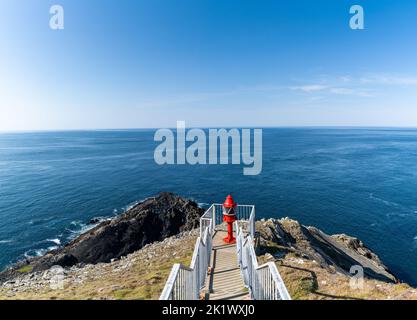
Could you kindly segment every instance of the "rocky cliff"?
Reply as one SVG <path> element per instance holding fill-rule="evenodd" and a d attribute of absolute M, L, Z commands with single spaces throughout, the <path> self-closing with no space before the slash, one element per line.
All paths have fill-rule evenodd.
<path fill-rule="evenodd" d="M 53 251 L 41 258 L 33 259 L 4 272 L 0 287 L 0 299 L 157 299 L 166 281 L 173 264 L 178 263 L 189 265 L 198 231 L 199 218 L 203 211 L 193 202 L 168 193 L 163 193 L 158 196 L 141 203 L 115 219 L 104 222 L 59 250 Z M 345 235 L 328 235 L 314 227 L 307 227 L 292 219 L 284 218 L 257 221 L 256 226 L 258 237 L 257 246 L 258 260 L 262 262 L 271 261 L 275 262 L 293 299 L 417 299 L 417 291 L 406 284 L 401 284 L 377 256 L 358 239 Z M 55 290 L 50 288 L 51 273 L 47 270 L 49 266 L 58 263 L 65 267 L 64 274 L 65 290 Z M 364 275 L 363 283 L 358 287 L 351 285 L 352 275 L 350 271 L 352 266 L 362 267 Z"/>
<path fill-rule="evenodd" d="M 79 264 L 93 264 L 111 261 L 139 250 L 147 244 L 159 241 L 184 231 L 192 230 L 199 225 L 199 219 L 204 211 L 194 202 L 180 197 L 171 193 L 162 193 L 154 198 L 150 198 L 128 210 L 123 214 L 113 219 L 101 223 L 86 233 L 81 235 L 61 249 L 51 251 L 41 257 L 19 262 L 16 266 L 0 274 L 0 279 L 7 279 L 16 275 L 18 271 L 30 266 L 30 270 L 35 272 L 45 270 L 55 265 L 69 267 Z"/>
<path fill-rule="evenodd" d="M 328 235 L 314 227 L 303 226 L 297 221 L 288 218 L 257 221 L 256 226 L 259 236 L 258 261 L 263 262 L 271 261 L 275 262 L 284 281 L 293 299 L 321 300 L 326 299 L 363 300 L 374 299 L 417 300 L 417 290 L 398 280 L 371 249 L 367 248 L 361 240 L 344 234 L 338 235 Z"/>
<path fill-rule="evenodd" d="M 335 271 L 344 274 L 349 275 L 352 267 L 359 266 L 363 269 L 364 276 L 371 279 L 375 279 L 388 282 L 398 282 L 396 278 L 381 261 L 377 255 L 364 245 L 364 243 L 358 239 L 344 234 L 330 236 L 315 227 L 307 227 L 302 225 L 297 221 L 287 218 L 282 219 L 274 219 L 264 220 L 257 223 L 257 230 L 260 235 L 260 248 L 262 253 L 269 253 L 278 258 L 284 257 L 288 254 L 310 261 L 314 261 L 321 267 L 329 271 Z"/>

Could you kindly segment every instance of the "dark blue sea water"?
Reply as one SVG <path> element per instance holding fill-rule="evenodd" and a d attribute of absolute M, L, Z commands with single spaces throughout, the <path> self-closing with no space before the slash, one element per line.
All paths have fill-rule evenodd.
<path fill-rule="evenodd" d="M 378 129 L 263 129 L 263 170 L 260 176 L 243 176 L 241 166 L 224 165 L 208 166 L 157 166 L 152 156 L 157 143 L 153 141 L 154 130 L 27 133 L 0 134 L 0 268 L 28 255 L 42 254 L 46 250 L 65 243 L 83 230 L 90 219 L 96 217 L 110 217 L 121 212 L 129 205 L 161 191 L 171 191 L 194 199 L 200 203 L 222 202 L 228 193 L 233 193 L 238 202 L 257 205 L 257 217 L 292 217 L 307 225 L 314 225 L 329 233 L 346 233 L 360 238 L 381 257 L 386 264 L 403 280 L 417 284 L 417 130 Z"/>

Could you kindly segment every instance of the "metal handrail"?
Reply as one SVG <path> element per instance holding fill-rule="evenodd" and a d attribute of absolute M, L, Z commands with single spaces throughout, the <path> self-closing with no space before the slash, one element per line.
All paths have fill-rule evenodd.
<path fill-rule="evenodd" d="M 275 264 L 271 262 L 259 266 L 257 260 L 253 243 L 255 235 L 255 206 L 238 205 L 237 208 L 237 220 L 234 224 L 237 242 L 236 247 L 237 258 L 245 284 L 248 288 L 252 299 L 259 300 L 292 300 L 281 277 Z M 200 291 L 205 287 L 207 279 L 211 256 L 214 236 L 216 225 L 221 224 L 222 212 L 222 205 L 218 204 L 213 204 L 203 215 L 200 220 L 200 235 L 197 240 L 195 246 L 190 267 L 186 267 L 181 264 L 174 264 L 159 300 L 196 300 L 200 298 Z M 241 225 L 246 225 L 249 235 L 245 237 L 244 230 Z"/>
<path fill-rule="evenodd" d="M 211 205 L 200 218 L 200 237 L 202 237 L 204 232 L 207 226 L 208 227 L 211 223 L 211 230 L 212 234 L 214 234 L 216 223 L 216 210 L 215 205 Z"/>
<path fill-rule="evenodd" d="M 238 205 L 236 208 L 236 217 L 240 224 L 241 223 L 246 224 L 250 234 L 254 239 L 255 233 L 255 205 Z M 212 211 L 213 220 L 216 226 L 222 224 L 223 210 L 223 204 L 214 204 L 205 212 Z M 236 230 L 237 233 L 237 229 Z"/>
<path fill-rule="evenodd" d="M 235 221 L 235 227 L 237 231 L 237 244 L 236 246 L 238 261 L 245 284 L 248 288 L 252 299 L 257 300 L 292 300 L 275 264 L 271 262 L 259 266 L 258 263 L 253 243 L 253 239 L 251 235 L 246 236 L 245 238 L 243 229 Z"/>
<path fill-rule="evenodd" d="M 172 269 L 169 278 L 160 297 L 160 300 L 198 300 L 200 291 L 204 288 L 208 273 L 208 268 L 210 261 L 212 246 L 211 226 L 206 228 L 205 234 L 203 240 L 199 237 L 196 242 L 192 260 L 190 267 L 186 267 L 181 264 L 175 264 Z"/>
<path fill-rule="evenodd" d="M 208 269 L 210 262 L 212 249 L 213 227 L 212 228 L 213 220 L 205 227 L 202 237 L 201 235 L 196 242 L 190 267 L 186 267 L 181 264 L 175 264 L 172 269 L 162 293 L 161 292 L 160 300 L 199 300 L 200 291 L 204 288 L 208 274 Z"/>

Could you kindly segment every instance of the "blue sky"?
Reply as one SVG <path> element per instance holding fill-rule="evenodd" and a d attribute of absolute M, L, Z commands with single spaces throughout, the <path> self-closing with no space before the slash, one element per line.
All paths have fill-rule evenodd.
<path fill-rule="evenodd" d="M 123 128 L 174 127 L 177 120 L 185 120 L 188 126 L 205 127 L 233 126 L 417 126 L 417 2 L 413 0 L 392 1 L 384 0 L 272 0 L 148 0 L 144 1 L 74 0 L 0 0 L 0 131 L 17 130 L 46 130 Z M 54 31 L 49 28 L 49 7 L 54 4 L 63 5 L 65 12 L 65 30 Z M 351 30 L 349 8 L 356 3 L 365 8 L 365 30 Z"/>

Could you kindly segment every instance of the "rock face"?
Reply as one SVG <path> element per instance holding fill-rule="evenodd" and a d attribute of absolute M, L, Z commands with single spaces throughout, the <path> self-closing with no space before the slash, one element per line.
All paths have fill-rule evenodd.
<path fill-rule="evenodd" d="M 99 300 L 132 299 L 139 300 L 158 299 L 164 286 L 173 264 L 181 262 L 188 266 L 195 243 L 199 233 L 199 228 L 191 231 L 185 231 L 161 241 L 146 245 L 141 249 L 119 259 L 108 263 L 77 265 L 60 270 L 52 269 L 30 273 L 23 273 L 5 282 L 0 285 L 0 301 L 4 299 L 21 300 L 47 300 L 51 299 L 78 300 L 92 299 Z M 61 273 L 64 291 L 50 286 L 58 281 Z"/>
<path fill-rule="evenodd" d="M 147 258 L 143 260 L 137 260 L 138 265 L 146 262 L 152 265 L 164 257 L 170 261 L 169 256 L 178 259 L 186 254 L 176 256 L 184 249 L 191 256 L 195 239 L 198 233 L 199 220 L 204 211 L 194 202 L 169 193 L 161 193 L 157 197 L 149 199 L 135 206 L 116 218 L 105 221 L 60 249 L 49 252 L 44 256 L 21 262 L 0 274 L 0 283 L 7 283 L 12 290 L 20 290 L 21 285 L 20 278 L 30 288 L 37 287 L 38 283 L 32 281 L 35 276 L 43 277 L 49 268 L 58 264 L 68 270 L 76 270 L 75 282 L 83 273 L 90 274 L 90 268 L 99 276 L 107 266 L 117 266 L 120 261 L 129 265 L 129 255 L 142 252 Z M 390 285 L 398 281 L 377 256 L 358 239 L 345 235 L 328 235 L 316 228 L 304 226 L 294 220 L 285 218 L 256 221 L 256 228 L 259 259 L 270 259 L 281 265 L 285 271 L 292 262 L 305 265 L 292 270 L 306 270 L 306 265 L 313 265 L 318 274 L 325 273 L 325 282 L 331 283 L 333 275 L 351 276 L 350 271 L 352 266 L 362 266 L 366 278 Z M 165 247 L 170 237 L 187 234 L 191 230 L 193 239 L 187 248 L 182 241 L 178 246 Z M 166 252 L 151 253 L 146 247 L 168 248 Z M 294 280 L 294 275 L 288 274 L 289 286 Z M 119 285 L 116 280 L 109 280 L 113 286 Z M 158 279 L 161 286 L 166 279 Z M 133 279 L 138 275 L 131 275 Z"/>
<path fill-rule="evenodd" d="M 260 234 L 260 250 L 264 253 L 270 252 L 276 257 L 282 257 L 289 253 L 304 259 L 317 262 L 321 267 L 326 269 L 331 272 L 339 272 L 348 275 L 352 266 L 361 266 L 366 277 L 387 282 L 398 282 L 396 278 L 380 260 L 377 255 L 369 249 L 359 239 L 344 235 L 328 235 L 314 227 L 305 227 L 298 222 L 285 217 L 284 219 L 270 219 L 267 221 L 261 221 L 256 224 L 257 230 Z"/>
<path fill-rule="evenodd" d="M 158 299 L 174 263 L 190 264 L 195 241 L 199 234 L 199 219 L 203 211 L 193 202 L 168 193 L 162 193 L 156 197 L 144 201 L 113 220 L 106 221 L 68 244 L 64 248 L 50 252 L 46 256 L 19 263 L 11 269 L 0 274 L 0 299 Z M 262 264 L 267 261 L 275 262 L 292 298 L 298 299 L 417 299 L 417 290 L 401 283 L 390 272 L 377 256 L 358 239 L 345 235 L 328 235 L 316 228 L 304 226 L 294 220 L 286 218 L 256 221 L 258 261 Z M 65 290 L 56 290 L 50 287 L 53 274 L 49 268 L 58 264 L 65 267 L 63 271 Z M 351 276 L 350 272 L 351 266 L 362 266 L 365 276 L 363 289 L 350 287 Z"/>
<path fill-rule="evenodd" d="M 110 261 L 127 255 L 140 249 L 150 243 L 159 241 L 182 232 L 191 230 L 199 226 L 199 219 L 204 211 L 195 202 L 182 198 L 171 193 L 161 193 L 157 197 L 148 199 L 130 209 L 118 217 L 104 222 L 67 244 L 64 248 L 52 251 L 41 257 L 25 262 L 32 266 L 34 272 L 48 269 L 52 266 L 57 265 L 68 267 L 78 264 L 93 264 Z M 16 267 L 22 268 L 22 263 Z"/>

